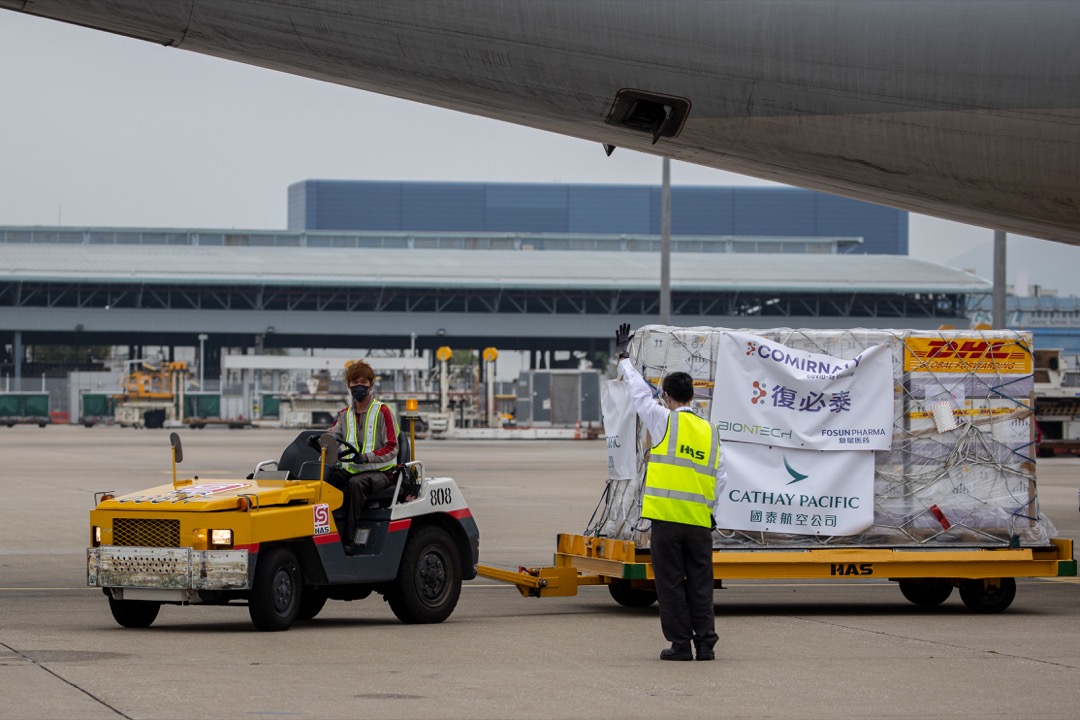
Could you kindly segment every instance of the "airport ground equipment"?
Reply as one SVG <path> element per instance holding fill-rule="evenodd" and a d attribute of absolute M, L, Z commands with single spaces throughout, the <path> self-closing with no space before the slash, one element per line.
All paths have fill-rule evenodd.
<path fill-rule="evenodd" d="M 129 363 L 130 368 L 125 374 L 121 383 L 123 392 L 113 397 L 115 423 L 123 427 L 150 428 L 161 428 L 167 424 L 182 423 L 184 418 L 184 393 L 189 371 L 184 361 L 165 361 L 156 364 L 139 360 Z"/>
<path fill-rule="evenodd" d="M 306 428 L 325 427 L 333 423 L 338 413 L 346 403 L 342 393 L 314 392 L 310 394 L 286 393 L 272 396 L 278 403 L 278 413 L 282 427 L 291 428 Z"/>
<path fill-rule="evenodd" d="M 16 424 L 36 424 L 40 427 L 44 427 L 51 422 L 49 411 L 49 393 L 20 393 L 0 393 L 0 424 L 12 427 Z"/>
<path fill-rule="evenodd" d="M 801 579 L 846 581 L 862 579 L 885 578 L 897 582 L 902 595 L 913 604 L 927 607 L 941 605 L 957 587 L 964 604 L 975 613 L 998 613 L 1008 608 L 1016 595 L 1015 578 L 1077 576 L 1077 567 L 1070 539 L 1052 538 L 1052 544 L 1043 548 L 1012 548 L 936 550 L 869 548 L 838 548 L 807 550 L 713 550 L 715 586 L 720 589 L 724 580 Z M 630 541 L 559 533 L 553 567 L 521 568 L 516 572 L 480 565 L 478 575 L 516 585 L 524 597 L 576 596 L 579 585 L 606 585 L 614 601 L 626 607 L 647 607 L 657 601 L 650 554 Z"/>
<path fill-rule="evenodd" d="M 208 427 L 227 427 L 233 429 L 252 427 L 252 421 L 242 416 L 236 417 L 222 417 L 221 410 L 221 394 L 200 392 L 198 393 L 186 393 L 184 399 L 184 409 L 183 424 L 194 429 L 200 429 Z"/>
<path fill-rule="evenodd" d="M 382 595 L 398 618 L 405 623 L 437 623 L 449 618 L 457 603 L 462 581 L 476 577 L 479 535 L 469 507 L 453 479 L 425 477 L 423 464 L 410 458 L 410 436 L 401 434 L 394 486 L 375 496 L 358 523 L 352 546 L 344 545 L 343 493 L 326 481 L 332 468 L 327 458 L 339 458 L 339 448 L 332 435 L 301 431 L 277 461 L 261 461 L 247 478 L 209 482 L 196 477 L 177 479 L 176 464 L 183 458 L 179 437 L 173 432 L 173 483 L 122 496 L 102 493 L 90 515 L 90 546 L 87 550 L 88 585 L 102 588 L 115 620 L 124 627 L 140 628 L 152 625 L 162 604 L 247 605 L 252 622 L 259 631 L 286 630 L 297 621 L 314 619 L 328 600 L 361 600 L 374 592 Z M 310 437 L 318 436 L 321 452 L 308 445 Z M 348 445 L 340 456 L 347 459 L 356 451 Z"/>
<path fill-rule="evenodd" d="M 1080 385 L 1076 384 L 1077 373 L 1068 371 L 1060 349 L 1034 350 L 1034 388 L 1035 418 L 1038 428 L 1038 453 L 1042 458 L 1059 454 L 1080 454 Z"/>
<path fill-rule="evenodd" d="M 239 429 L 253 427 L 253 422 L 249 419 L 209 417 L 201 417 L 197 416 L 185 418 L 184 424 L 193 429 L 202 429 L 209 426 L 214 427 L 226 427 L 232 429 Z"/>

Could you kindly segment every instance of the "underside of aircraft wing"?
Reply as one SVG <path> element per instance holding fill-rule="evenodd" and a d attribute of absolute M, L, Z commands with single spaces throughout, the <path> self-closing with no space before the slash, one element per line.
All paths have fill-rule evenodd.
<path fill-rule="evenodd" d="M 614 0 L 517 2 L 393 0 L 181 0 L 85 2 L 73 0 L 0 0 L 0 6 L 184 49 L 595 141 L 609 147 L 622 147 L 1016 233 L 1080 245 L 1080 47 L 1074 32 L 1080 25 L 1080 3 L 1063 0 L 953 0 L 947 3 L 900 0 L 729 0 Z"/>

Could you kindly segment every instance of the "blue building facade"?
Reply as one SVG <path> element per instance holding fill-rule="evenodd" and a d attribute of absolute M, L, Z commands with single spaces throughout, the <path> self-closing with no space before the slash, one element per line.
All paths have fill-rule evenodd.
<path fill-rule="evenodd" d="M 661 218 L 661 190 L 660 186 L 306 180 L 288 188 L 288 230 L 297 231 L 501 232 L 630 235 L 659 235 Z M 672 235 L 806 237 L 861 237 L 863 242 L 854 252 L 877 254 L 908 254 L 908 214 L 904 211 L 797 188 L 679 186 L 671 188 Z"/>

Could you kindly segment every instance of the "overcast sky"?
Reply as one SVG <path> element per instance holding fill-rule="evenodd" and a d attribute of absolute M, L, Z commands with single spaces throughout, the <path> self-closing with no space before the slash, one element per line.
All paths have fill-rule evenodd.
<path fill-rule="evenodd" d="M 0 10 L 0 225 L 130 226 L 263 229 L 286 228 L 286 186 L 305 179 L 409 180 L 660 184 L 661 159 L 620 149 L 606 158 L 601 145 L 404 101 Z M 911 256 L 991 275 L 992 231 L 913 214 L 910 221 Z M 1080 295 L 1080 279 L 1075 278 L 1080 249 L 1010 235 L 1008 276 Z M 768 185 L 765 181 L 674 161 L 673 185 Z"/>

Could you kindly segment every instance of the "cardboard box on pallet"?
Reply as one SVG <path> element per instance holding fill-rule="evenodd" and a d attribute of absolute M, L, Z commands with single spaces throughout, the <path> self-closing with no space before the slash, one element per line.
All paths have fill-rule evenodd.
<path fill-rule="evenodd" d="M 1052 523 L 1039 513 L 1035 479 L 1031 334 L 1007 331 L 805 330 L 799 329 L 741 330 L 790 348 L 850 360 L 875 345 L 888 345 L 892 357 L 894 400 L 892 448 L 874 452 L 874 518 L 872 526 L 855 535 L 803 534 L 718 529 L 714 534 L 714 548 L 865 546 L 897 547 L 1044 546 L 1056 532 Z M 708 419 L 717 372 L 724 372 L 718 354 L 725 328 L 648 326 L 638 329 L 630 348 L 631 360 L 655 386 L 670 372 L 685 371 L 693 377 L 696 391 L 694 410 Z M 608 487 L 606 509 L 591 531 L 648 546 L 649 523 L 640 519 L 640 500 L 645 471 L 644 455 L 654 442 L 639 425 L 637 477 Z"/>

